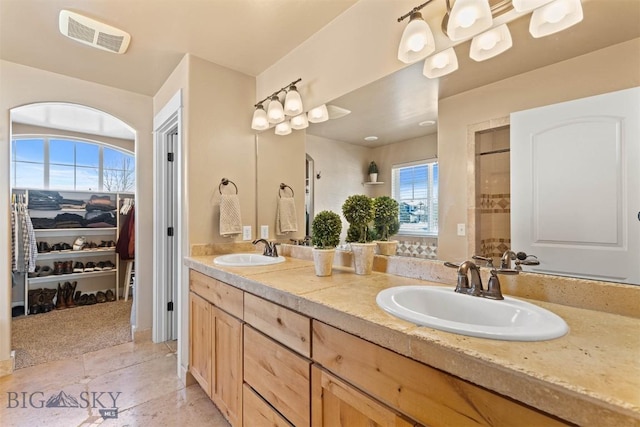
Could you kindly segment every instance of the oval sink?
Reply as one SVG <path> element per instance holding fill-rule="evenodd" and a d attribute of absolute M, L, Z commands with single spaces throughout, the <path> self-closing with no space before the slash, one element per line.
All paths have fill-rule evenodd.
<path fill-rule="evenodd" d="M 285 257 L 281 256 L 275 257 L 265 256 L 260 254 L 246 253 L 236 253 L 234 254 L 230 254 L 219 256 L 214 259 L 214 264 L 225 266 L 239 267 L 246 266 L 263 266 L 281 263 L 285 261 Z"/>
<path fill-rule="evenodd" d="M 399 318 L 424 326 L 468 336 L 514 341 L 539 341 L 557 338 L 566 334 L 569 329 L 565 321 L 554 313 L 530 303 L 509 297 L 499 301 L 457 293 L 451 288 L 418 285 L 388 288 L 378 293 L 376 302 L 382 309 Z"/>

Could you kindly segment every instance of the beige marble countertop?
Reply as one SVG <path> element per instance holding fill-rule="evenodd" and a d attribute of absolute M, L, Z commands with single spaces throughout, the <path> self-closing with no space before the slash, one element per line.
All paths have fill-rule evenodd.
<path fill-rule="evenodd" d="M 559 339 L 537 342 L 511 342 L 463 336 L 416 325 L 391 316 L 377 306 L 375 298 L 380 290 L 394 286 L 419 284 L 444 286 L 439 283 L 375 272 L 366 276 L 355 275 L 349 267 L 334 267 L 332 277 L 316 277 L 313 262 L 288 257 L 285 263 L 268 266 L 235 268 L 213 265 L 214 255 L 190 257 L 185 259 L 186 266 L 246 291 L 287 307 L 404 355 L 579 425 L 640 426 L 640 319 L 591 310 L 538 301 L 529 300 L 561 316 L 569 324 L 570 332 Z"/>

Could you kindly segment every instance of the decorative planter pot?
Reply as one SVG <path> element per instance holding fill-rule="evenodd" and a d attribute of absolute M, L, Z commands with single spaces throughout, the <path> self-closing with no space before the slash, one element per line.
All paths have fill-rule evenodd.
<path fill-rule="evenodd" d="M 370 173 L 369 176 L 370 182 L 377 182 L 377 179 L 378 173 Z"/>
<path fill-rule="evenodd" d="M 376 244 L 374 243 L 351 243 L 351 248 L 353 255 L 353 260 L 355 273 L 361 275 L 366 275 L 371 274 L 372 270 Z"/>
<path fill-rule="evenodd" d="M 316 275 L 321 277 L 328 276 L 332 275 L 332 267 L 335 254 L 335 249 L 319 249 L 313 248 L 313 255 Z"/>
<path fill-rule="evenodd" d="M 375 244 L 376 242 L 378 248 L 378 252 L 380 255 L 391 256 L 396 255 L 396 252 L 398 243 L 397 239 L 393 241 L 376 241 Z"/>

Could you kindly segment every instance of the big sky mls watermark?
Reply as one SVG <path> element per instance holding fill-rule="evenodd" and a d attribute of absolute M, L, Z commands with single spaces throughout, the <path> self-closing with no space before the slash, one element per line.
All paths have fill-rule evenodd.
<path fill-rule="evenodd" d="M 122 392 L 102 391 L 84 391 L 77 394 L 78 395 L 69 394 L 64 391 L 52 394 L 47 398 L 44 392 L 38 391 L 27 392 L 7 391 L 5 408 L 10 410 L 31 409 L 62 408 L 74 409 L 75 408 L 84 409 L 88 408 L 97 409 L 103 419 L 114 418 L 118 418 L 118 408 L 117 401 Z"/>

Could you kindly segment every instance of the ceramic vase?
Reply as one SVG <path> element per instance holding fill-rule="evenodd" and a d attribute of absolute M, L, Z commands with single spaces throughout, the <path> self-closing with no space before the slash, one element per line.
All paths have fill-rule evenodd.
<path fill-rule="evenodd" d="M 313 252 L 315 271 L 316 275 L 320 277 L 329 276 L 332 274 L 332 267 L 335 254 L 335 249 L 318 249 L 314 248 L 312 252 Z"/>
<path fill-rule="evenodd" d="M 361 275 L 366 275 L 371 274 L 372 270 L 375 251 L 377 245 L 374 243 L 351 243 L 351 248 L 353 256 L 353 261 L 355 273 Z"/>
<path fill-rule="evenodd" d="M 393 241 L 376 241 L 377 246 L 378 248 L 378 252 L 380 255 L 391 256 L 396 255 L 397 247 L 398 243 L 397 239 Z"/>
<path fill-rule="evenodd" d="M 371 173 L 369 174 L 370 182 L 377 182 L 377 179 L 378 173 Z"/>

